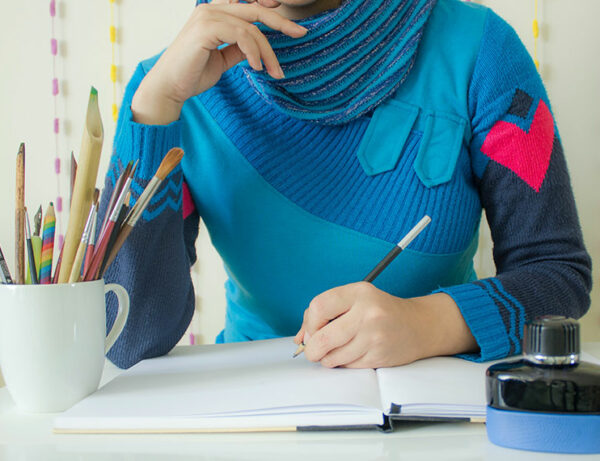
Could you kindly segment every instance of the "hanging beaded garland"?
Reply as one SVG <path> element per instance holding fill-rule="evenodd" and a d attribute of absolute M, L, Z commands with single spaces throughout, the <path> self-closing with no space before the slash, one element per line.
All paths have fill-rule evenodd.
<path fill-rule="evenodd" d="M 56 197 L 55 204 L 56 226 L 56 233 L 58 237 L 58 248 L 62 247 L 64 236 L 62 233 L 62 219 L 63 199 L 61 193 L 61 182 L 60 178 L 61 170 L 61 159 L 59 154 L 60 142 L 59 131 L 60 133 L 60 120 L 58 114 L 59 82 L 56 71 L 57 65 L 57 59 L 59 50 L 58 43 L 55 32 L 55 21 L 57 10 L 56 0 L 50 0 L 51 35 L 50 44 L 52 59 L 52 82 L 51 89 L 53 97 L 54 112 L 53 125 L 53 131 L 55 140 L 54 167 L 56 179 Z"/>
<path fill-rule="evenodd" d="M 538 56 L 538 44 L 539 34 L 538 11 L 538 0 L 534 0 L 534 17 L 532 25 L 532 29 L 534 41 L 534 50 L 533 57 L 535 65 L 539 72 L 540 66 Z"/>
<path fill-rule="evenodd" d="M 115 24 L 115 0 L 109 0 L 110 6 L 110 25 L 109 34 L 111 45 L 111 57 L 112 57 L 110 69 L 110 77 L 112 84 L 113 93 L 112 114 L 113 121 L 116 123 L 118 116 L 117 91 L 117 67 L 115 58 L 116 54 L 117 40 L 117 30 Z"/>

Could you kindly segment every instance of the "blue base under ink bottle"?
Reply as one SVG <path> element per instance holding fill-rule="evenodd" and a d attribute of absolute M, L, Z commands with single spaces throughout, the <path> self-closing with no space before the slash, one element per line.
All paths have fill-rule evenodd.
<path fill-rule="evenodd" d="M 523 339 L 523 359 L 494 364 L 486 371 L 487 417 L 486 425 L 488 437 L 493 443 L 501 446 L 526 450 L 560 453 L 600 453 L 600 366 L 579 360 L 580 349 L 579 324 L 574 320 L 559 316 L 544 316 L 526 324 Z"/>

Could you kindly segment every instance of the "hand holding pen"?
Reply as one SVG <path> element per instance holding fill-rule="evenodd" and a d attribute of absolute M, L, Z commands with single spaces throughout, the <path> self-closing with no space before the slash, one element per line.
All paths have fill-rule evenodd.
<path fill-rule="evenodd" d="M 381 357 L 379 352 L 390 350 L 389 339 L 393 337 L 406 337 L 412 334 L 411 327 L 416 313 L 412 301 L 393 296 L 378 289 L 370 283 L 390 264 L 432 220 L 426 215 L 379 263 L 362 281 L 329 290 L 314 298 L 305 314 L 303 324 L 295 340 L 304 340 L 296 352 L 295 356 L 304 351 L 310 361 L 320 361 L 324 366 L 370 367 L 386 365 L 387 357 Z M 406 330 L 403 334 L 399 334 L 402 329 Z"/>

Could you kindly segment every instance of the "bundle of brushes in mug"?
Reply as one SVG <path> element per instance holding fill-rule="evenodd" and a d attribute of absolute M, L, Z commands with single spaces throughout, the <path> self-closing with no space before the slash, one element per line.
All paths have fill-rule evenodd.
<path fill-rule="evenodd" d="M 87 109 L 79 165 L 72 158 L 71 167 L 72 180 L 70 217 L 64 242 L 52 275 L 55 219 L 53 202 L 48 206 L 43 222 L 42 236 L 39 235 L 42 221 L 41 206 L 35 215 L 33 235 L 30 228 L 29 218 L 24 203 L 25 145 L 21 144 L 17 158 L 17 184 L 15 226 L 15 244 L 16 278 L 12 277 L 0 248 L 0 271 L 2 283 L 33 284 L 66 283 L 95 280 L 103 276 L 166 176 L 179 164 L 184 152 L 179 148 L 173 148 L 168 152 L 154 175 L 134 205 L 130 207 L 131 194 L 130 189 L 137 165 L 130 161 L 117 181 L 108 203 L 104 219 L 100 226 L 97 220 L 100 191 L 95 187 L 103 139 L 103 129 L 98 104 L 97 90 L 92 88 Z M 28 268 L 25 272 L 25 255 L 28 259 Z"/>

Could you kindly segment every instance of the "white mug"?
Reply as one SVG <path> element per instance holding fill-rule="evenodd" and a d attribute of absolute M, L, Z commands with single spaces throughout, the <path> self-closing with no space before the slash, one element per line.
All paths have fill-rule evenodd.
<path fill-rule="evenodd" d="M 65 284 L 31 285 L 0 285 L 0 365 L 7 388 L 18 408 L 25 412 L 57 412 L 65 410 L 86 396 L 97 390 L 103 370 L 105 356 L 123 330 L 129 311 L 129 298 L 125 289 L 117 284 L 104 285 L 103 279 L 89 282 Z M 114 292 L 118 300 L 118 312 L 111 331 L 106 335 L 106 307 L 105 294 L 110 291 Z"/>

